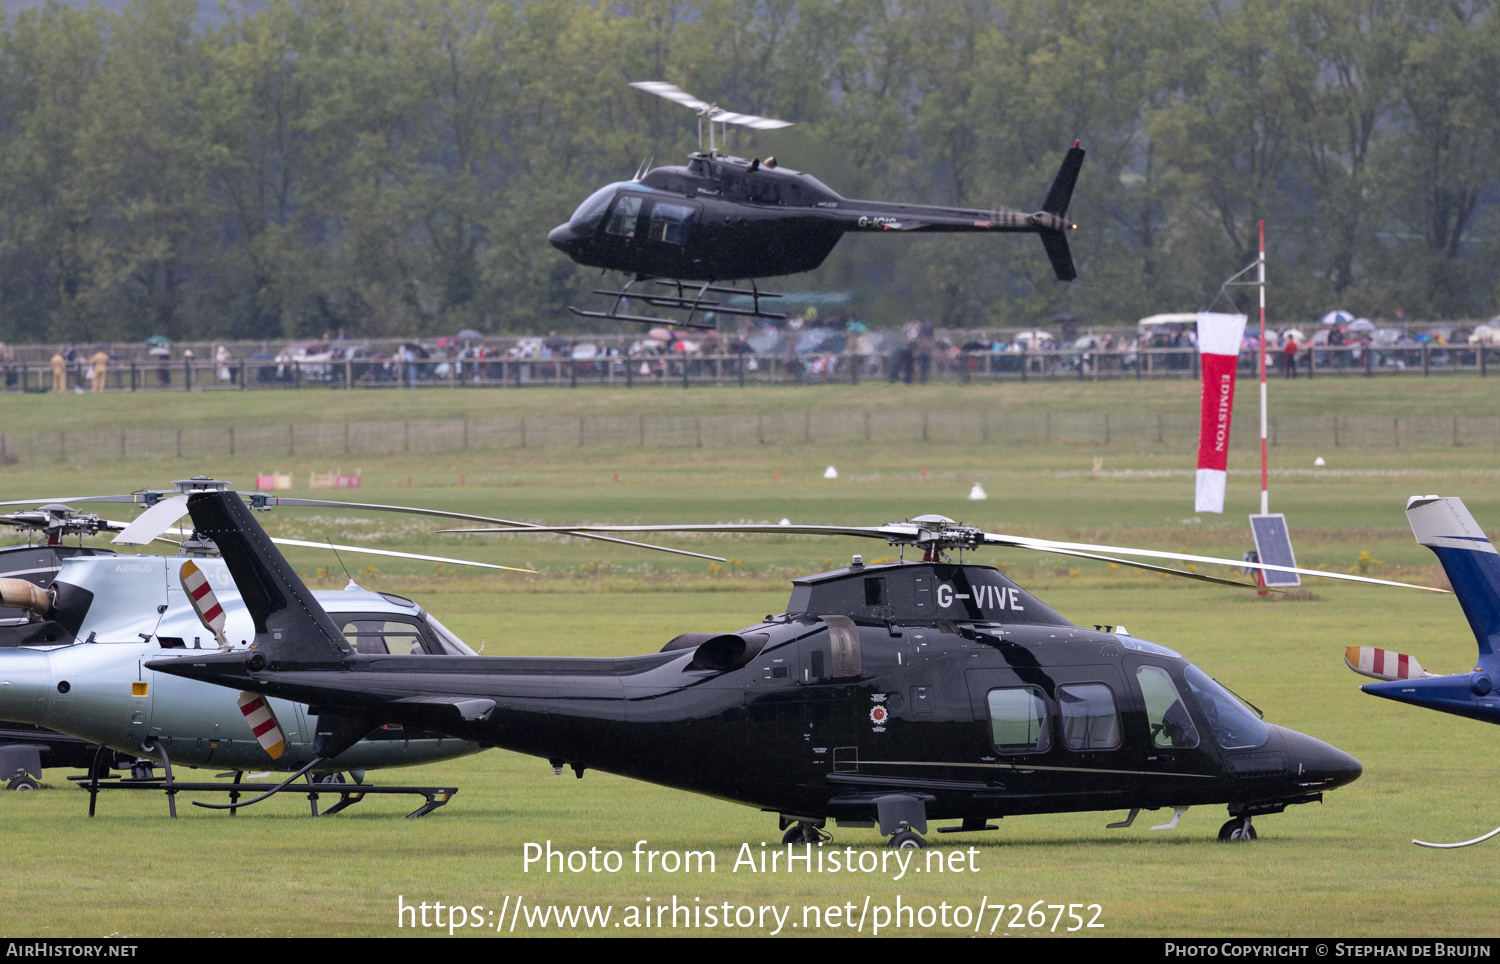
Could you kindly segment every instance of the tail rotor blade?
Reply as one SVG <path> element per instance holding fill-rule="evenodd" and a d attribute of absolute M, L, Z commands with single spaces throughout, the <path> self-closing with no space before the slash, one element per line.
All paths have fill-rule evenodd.
<path fill-rule="evenodd" d="M 213 635 L 221 651 L 228 651 L 231 647 L 224 634 L 225 613 L 202 570 L 190 560 L 184 562 L 180 568 L 179 579 L 193 609 L 200 621 Z"/>
<path fill-rule="evenodd" d="M 237 701 L 241 712 L 262 749 L 274 760 L 280 759 L 285 750 L 285 736 L 266 697 L 260 694 L 248 691 L 241 691 Z"/>
<path fill-rule="evenodd" d="M 1388 650 L 1368 646 L 1356 647 L 1346 647 L 1345 662 L 1349 668 L 1360 675 L 1383 681 L 1420 679 L 1435 675 L 1425 671 L 1414 657 Z"/>

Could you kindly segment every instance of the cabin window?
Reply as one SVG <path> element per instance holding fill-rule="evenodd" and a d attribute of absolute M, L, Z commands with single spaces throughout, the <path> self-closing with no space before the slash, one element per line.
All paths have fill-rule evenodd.
<path fill-rule="evenodd" d="M 610 184 L 591 195 L 574 211 L 569 223 L 582 234 L 592 234 L 596 228 L 615 192 L 616 185 Z"/>
<path fill-rule="evenodd" d="M 427 652 L 423 645 L 420 629 L 414 624 L 401 621 L 367 617 L 348 619 L 343 622 L 342 629 L 346 639 L 358 653 L 369 655 L 423 655 Z"/>
<path fill-rule="evenodd" d="M 1199 741 L 1197 732 L 1177 689 L 1166 670 L 1158 666 L 1142 665 L 1136 670 L 1136 679 L 1142 691 L 1154 747 L 1188 748 L 1197 746 Z"/>
<path fill-rule="evenodd" d="M 635 237 L 637 221 L 642 204 L 642 197 L 626 193 L 621 195 L 606 225 L 606 234 L 629 238 Z"/>
<path fill-rule="evenodd" d="M 1034 687 L 1022 687 L 993 689 L 987 695 L 992 741 L 998 751 L 1014 753 L 1027 752 L 1043 752 L 1051 748 L 1047 701 L 1041 691 Z"/>
<path fill-rule="evenodd" d="M 1269 739 L 1269 727 L 1223 687 L 1196 667 L 1189 665 L 1185 672 L 1185 677 L 1203 715 L 1207 719 L 1214 741 L 1225 750 L 1256 748 L 1264 744 Z"/>
<path fill-rule="evenodd" d="M 1071 750 L 1112 750 L 1121 746 L 1121 725 L 1115 700 L 1110 687 L 1099 683 L 1083 683 L 1058 686 L 1057 699 L 1064 743 Z"/>
<path fill-rule="evenodd" d="M 651 240 L 680 246 L 686 244 L 690 223 L 695 210 L 691 206 L 657 203 L 651 213 L 649 235 Z"/>
<path fill-rule="evenodd" d="M 864 579 L 865 606 L 873 607 L 887 605 L 885 578 L 872 577 Z"/>
<path fill-rule="evenodd" d="M 781 185 L 774 181 L 754 177 L 751 181 L 751 201 L 768 204 L 780 204 L 782 199 Z"/>
<path fill-rule="evenodd" d="M 429 613 L 423 612 L 422 617 L 435 641 L 435 645 L 431 651 L 436 654 L 445 655 L 477 656 L 478 654 L 451 631 Z"/>

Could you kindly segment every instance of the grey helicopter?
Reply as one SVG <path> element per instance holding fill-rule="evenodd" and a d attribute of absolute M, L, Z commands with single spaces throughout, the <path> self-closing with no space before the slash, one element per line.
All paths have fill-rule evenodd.
<path fill-rule="evenodd" d="M 12 613 L 0 626 L 0 729 L 0 740 L 35 748 L 48 766 L 107 768 L 121 765 L 143 780 L 160 764 L 242 771 L 293 771 L 308 763 L 320 720 L 306 705 L 273 699 L 260 706 L 221 689 L 142 669 L 146 661 L 245 647 L 255 629 L 213 541 L 187 531 L 177 541 L 163 537 L 181 516 L 190 492 L 227 491 L 228 483 L 201 477 L 177 482 L 174 489 L 49 501 L 42 509 L 5 516 L 3 520 L 32 533 L 43 527 L 46 542 L 0 558 L 13 564 L 0 579 L 0 599 Z M 345 589 L 314 593 L 359 652 L 412 655 L 476 655 L 473 650 L 415 602 L 397 595 L 363 590 L 352 581 Z M 475 743 L 394 724 L 377 729 L 333 759 L 324 759 L 310 774 L 332 780 L 346 770 L 361 782 L 365 770 L 425 763 L 479 752 Z M 131 501 L 149 508 L 129 525 L 72 511 L 63 501 Z M 281 544 L 501 569 L 515 569 L 488 563 L 301 540 L 278 540 Z M 114 532 L 116 545 L 177 542 L 179 555 L 127 554 L 81 544 L 84 535 Z M 370 508 L 364 504 L 284 498 L 252 493 L 250 504 Z M 11 775 L 15 790 L 35 788 L 40 772 Z M 450 513 L 412 507 L 374 506 L 378 509 L 452 517 Z M 220 611 L 206 621 L 201 598 L 213 599 Z M 61 544 L 62 535 L 77 535 L 77 546 Z M 271 731 L 256 714 L 277 722 Z"/>
<path fill-rule="evenodd" d="M 393 720 L 540 757 L 557 772 L 595 769 L 746 804 L 778 815 L 786 844 L 821 840 L 826 823 L 878 828 L 893 847 L 922 847 L 929 820 L 958 820 L 941 832 L 990 831 L 993 820 L 1010 815 L 1127 809 L 1126 828 L 1142 810 L 1172 808 L 1171 829 L 1191 805 L 1227 805 L 1221 840 L 1254 840 L 1253 818 L 1315 801 L 1361 775 L 1358 760 L 1313 737 L 1271 724 L 1177 652 L 1113 627 L 1078 628 L 994 568 L 949 561 L 945 554 L 999 546 L 1094 559 L 1254 590 L 1255 585 L 1122 557 L 1139 556 L 1257 568 L 1433 591 L 1428 587 L 1350 575 L 1183 554 L 1006 536 L 930 515 L 881 526 L 575 526 L 467 530 L 612 535 L 636 531 L 754 532 L 854 536 L 901 547 L 900 562 L 865 565 L 857 555 L 849 567 L 795 580 L 787 611 L 735 632 L 682 632 L 655 654 L 617 658 L 411 657 L 359 654 L 297 578 L 243 504 L 218 492 L 188 499 L 195 526 L 217 542 L 258 630 L 248 649 L 149 663 L 149 669 L 242 690 L 315 703 L 338 720 L 314 749 L 335 755 L 382 721 Z M 907 549 L 922 551 L 921 562 L 903 560 Z"/>

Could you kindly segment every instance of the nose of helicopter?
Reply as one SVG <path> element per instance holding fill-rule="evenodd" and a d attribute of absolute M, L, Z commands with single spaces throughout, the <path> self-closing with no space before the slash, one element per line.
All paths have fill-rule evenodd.
<path fill-rule="evenodd" d="M 1357 759 L 1330 744 L 1294 730 L 1279 727 L 1285 748 L 1290 781 L 1293 786 L 1309 790 L 1330 789 L 1351 783 L 1362 775 L 1362 766 Z"/>
<path fill-rule="evenodd" d="M 573 229 L 570 223 L 564 223 L 551 230 L 548 235 L 548 240 L 554 247 L 567 254 L 573 254 L 580 240 L 579 236 Z"/>
<path fill-rule="evenodd" d="M 38 724 L 43 723 L 55 691 L 53 675 L 46 653 L 18 649 L 4 652 L 0 657 L 0 719 L 13 722 Z"/>

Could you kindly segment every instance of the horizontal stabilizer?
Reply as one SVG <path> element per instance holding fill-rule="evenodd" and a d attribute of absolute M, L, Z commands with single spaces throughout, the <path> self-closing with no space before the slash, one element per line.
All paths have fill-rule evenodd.
<path fill-rule="evenodd" d="M 408 697 L 392 701 L 397 704 L 410 705 L 417 704 L 431 706 L 439 717 L 449 723 L 482 721 L 487 719 L 496 706 L 495 700 L 475 697 L 432 695 L 430 696 Z"/>

